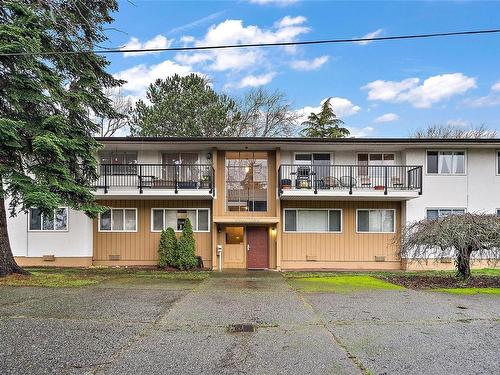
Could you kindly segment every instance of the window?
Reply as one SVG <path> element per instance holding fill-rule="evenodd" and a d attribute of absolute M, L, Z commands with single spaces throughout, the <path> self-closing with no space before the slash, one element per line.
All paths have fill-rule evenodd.
<path fill-rule="evenodd" d="M 395 230 L 395 210 L 391 209 L 383 210 L 385 209 L 361 209 L 357 211 L 357 232 L 378 233 L 393 233 Z"/>
<path fill-rule="evenodd" d="M 267 211 L 268 179 L 268 156 L 266 152 L 226 152 L 226 211 L 256 211 L 263 212 Z"/>
<path fill-rule="evenodd" d="M 394 165 L 395 161 L 395 153 L 358 153 L 357 158 L 358 166 L 359 164 L 358 173 L 360 175 L 368 175 L 369 168 L 366 166 L 379 166 Z"/>
<path fill-rule="evenodd" d="M 342 232 L 342 211 L 338 209 L 317 209 L 313 210 L 303 209 L 284 209 L 284 222 L 285 232 Z"/>
<path fill-rule="evenodd" d="M 68 231 L 68 208 L 58 208 L 54 210 L 53 214 L 50 215 L 42 214 L 39 208 L 31 208 L 29 211 L 29 231 Z"/>
<path fill-rule="evenodd" d="M 114 152 L 110 151 L 104 151 L 99 153 L 99 157 L 101 166 L 101 174 L 116 175 L 133 175 L 137 174 L 137 166 L 134 164 L 137 164 L 137 152 L 125 151 L 118 151 Z"/>
<path fill-rule="evenodd" d="M 295 165 L 312 165 L 312 172 L 314 172 L 315 178 L 319 180 L 324 178 L 330 176 L 331 154 L 329 153 L 295 153 Z M 309 174 L 311 171 L 309 167 L 298 167 L 296 171 L 298 176 L 301 172 Z"/>
<path fill-rule="evenodd" d="M 456 215 L 463 214 L 465 213 L 465 209 L 461 208 L 439 208 L 435 209 L 427 209 L 427 219 L 429 220 L 433 220 L 442 217 L 450 215 Z"/>
<path fill-rule="evenodd" d="M 427 173 L 432 174 L 465 174 L 465 151 L 427 151 Z"/>
<path fill-rule="evenodd" d="M 496 215 L 499 216 L 500 216 L 500 209 L 497 209 L 496 211 Z"/>
<path fill-rule="evenodd" d="M 177 231 L 181 231 L 183 230 L 186 219 L 190 220 L 194 231 L 203 232 L 209 232 L 209 209 L 174 209 L 154 208 L 152 211 L 152 224 L 151 231 L 161 231 L 170 227 Z"/>
<path fill-rule="evenodd" d="M 497 166 L 496 164 L 497 168 L 497 174 L 500 175 L 500 151 L 497 151 L 497 164 L 496 162 Z"/>
<path fill-rule="evenodd" d="M 227 227 L 226 230 L 226 245 L 239 245 L 244 243 L 244 227 Z"/>
<path fill-rule="evenodd" d="M 99 231 L 122 232 L 133 232 L 137 231 L 137 209 L 133 208 L 113 208 L 99 215 Z"/>

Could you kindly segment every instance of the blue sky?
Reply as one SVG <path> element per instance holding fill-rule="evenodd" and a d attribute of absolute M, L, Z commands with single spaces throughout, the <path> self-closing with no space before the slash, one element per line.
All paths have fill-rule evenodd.
<path fill-rule="evenodd" d="M 326 97 L 331 97 L 334 108 L 355 136 L 384 137 L 405 137 L 414 129 L 433 124 L 484 125 L 500 131 L 500 33 L 480 36 L 438 38 L 434 39 L 308 46 L 179 53 L 172 52 L 138 55 L 110 55 L 111 64 L 108 70 L 129 82 L 124 87 L 125 94 L 140 98 L 152 80 L 176 73 L 185 74 L 196 72 L 209 76 L 217 90 L 236 96 L 243 95 L 249 88 L 261 86 L 282 91 L 288 96 L 294 108 L 304 113 L 315 110 Z M 110 39 L 105 46 L 135 48 L 143 46 L 158 47 L 193 45 L 247 43 L 361 37 L 367 35 L 393 35 L 500 28 L 500 2 L 450 1 L 391 2 L 262 0 L 220 1 L 147 1 L 133 0 L 133 4 L 122 0 L 113 27 L 121 31 L 108 30 Z"/>

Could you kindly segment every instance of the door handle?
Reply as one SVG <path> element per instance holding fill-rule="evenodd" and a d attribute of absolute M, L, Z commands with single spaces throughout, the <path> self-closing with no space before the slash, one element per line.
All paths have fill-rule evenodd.
<path fill-rule="evenodd" d="M 247 244 L 247 251 L 250 251 L 250 246 L 251 245 Z"/>

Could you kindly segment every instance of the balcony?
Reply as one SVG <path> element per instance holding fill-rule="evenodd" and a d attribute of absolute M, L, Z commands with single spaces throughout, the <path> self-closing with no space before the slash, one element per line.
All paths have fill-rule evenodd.
<path fill-rule="evenodd" d="M 211 164 L 101 164 L 99 167 L 99 177 L 95 183 L 96 195 L 108 196 L 110 195 L 124 197 L 137 195 L 137 192 L 149 196 L 177 196 L 188 197 L 209 198 L 213 197 L 215 189 L 214 182 L 214 170 Z"/>
<path fill-rule="evenodd" d="M 422 166 L 406 166 L 401 165 L 381 166 L 355 165 L 312 165 L 282 164 L 279 168 L 279 194 L 282 199 L 315 197 L 320 196 L 326 199 L 331 198 L 338 198 L 397 199 L 404 200 L 418 197 L 422 192 Z"/>

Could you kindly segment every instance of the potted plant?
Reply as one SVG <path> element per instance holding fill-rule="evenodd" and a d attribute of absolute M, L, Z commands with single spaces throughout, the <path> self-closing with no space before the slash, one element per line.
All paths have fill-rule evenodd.
<path fill-rule="evenodd" d="M 210 186 L 210 176 L 208 175 L 202 175 L 200 179 L 200 188 L 204 189 L 202 188 L 208 189 Z"/>
<path fill-rule="evenodd" d="M 292 184 L 292 183 L 291 179 L 281 179 L 281 185 L 282 189 L 290 189 Z"/>

